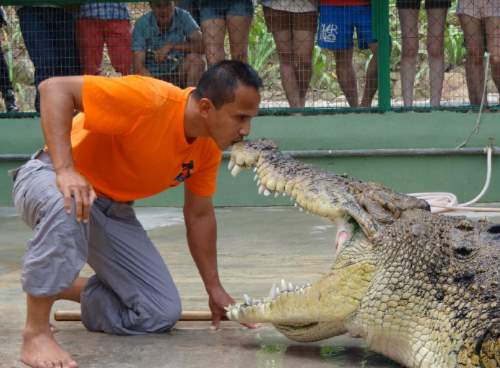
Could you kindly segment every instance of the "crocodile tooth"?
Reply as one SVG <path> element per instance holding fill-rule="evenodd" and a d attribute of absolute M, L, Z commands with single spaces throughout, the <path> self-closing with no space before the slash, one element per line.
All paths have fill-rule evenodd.
<path fill-rule="evenodd" d="M 263 191 L 264 196 L 268 196 L 272 193 L 267 189 L 264 189 L 264 193 Z"/>
<path fill-rule="evenodd" d="M 278 197 L 279 193 L 278 192 L 274 192 L 274 198 Z"/>
<path fill-rule="evenodd" d="M 283 291 L 286 291 L 287 289 L 287 284 L 285 280 L 283 279 L 281 279 L 280 289 Z"/>
<path fill-rule="evenodd" d="M 229 171 L 231 171 L 235 164 L 235 160 L 234 162 L 233 158 L 231 158 L 228 163 L 228 167 L 227 165 Z"/>
<path fill-rule="evenodd" d="M 230 319 L 236 320 L 238 317 L 239 313 L 237 308 L 233 308 L 230 313 L 231 313 L 231 317 Z"/>
<path fill-rule="evenodd" d="M 241 171 L 241 167 L 239 165 L 235 164 L 231 171 L 231 175 L 234 177 L 238 175 Z"/>
<path fill-rule="evenodd" d="M 265 314 L 265 305 L 263 304 L 259 304 L 258 309 L 259 307 L 259 311 L 261 314 Z"/>
<path fill-rule="evenodd" d="M 256 184 L 258 186 L 262 185 L 261 184 L 261 180 L 259 179 L 257 179 Z"/>
<path fill-rule="evenodd" d="M 271 300 L 275 299 L 276 295 L 276 285 L 274 282 L 271 288 L 269 293 L 269 297 Z"/>
<path fill-rule="evenodd" d="M 289 281 L 287 290 L 290 292 L 294 290 L 293 284 L 290 282 Z"/>
<path fill-rule="evenodd" d="M 254 173 L 258 170 L 257 169 L 256 167 L 253 167 L 252 170 Z"/>
<path fill-rule="evenodd" d="M 280 288 L 278 287 L 277 286 L 275 290 L 276 296 L 276 297 L 279 296 L 280 292 Z"/>
<path fill-rule="evenodd" d="M 252 298 L 251 298 L 246 294 L 243 295 L 245 302 L 245 304 L 248 305 L 252 305 Z"/>
<path fill-rule="evenodd" d="M 258 177 L 256 174 L 253 179 L 255 181 L 259 180 L 258 179 Z"/>
<path fill-rule="evenodd" d="M 263 193 L 265 189 L 263 185 L 259 185 L 258 192 L 260 194 L 262 194 Z"/>

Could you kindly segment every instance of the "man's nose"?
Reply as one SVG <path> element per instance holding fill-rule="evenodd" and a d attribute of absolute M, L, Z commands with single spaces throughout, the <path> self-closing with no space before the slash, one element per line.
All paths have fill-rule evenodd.
<path fill-rule="evenodd" d="M 249 122 L 247 123 L 245 123 L 243 127 L 240 130 L 240 135 L 243 136 L 248 136 L 250 133 L 251 127 L 251 123 Z"/>

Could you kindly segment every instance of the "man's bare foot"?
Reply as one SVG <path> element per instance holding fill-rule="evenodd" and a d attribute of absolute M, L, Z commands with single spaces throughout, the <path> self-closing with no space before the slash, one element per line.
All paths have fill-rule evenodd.
<path fill-rule="evenodd" d="M 63 350 L 55 340 L 52 332 L 49 327 L 45 330 L 39 331 L 31 331 L 27 329 L 23 332 L 23 342 L 21 350 L 21 362 L 33 368 L 57 367 L 58 368 L 76 368 L 79 366 L 68 353 Z"/>

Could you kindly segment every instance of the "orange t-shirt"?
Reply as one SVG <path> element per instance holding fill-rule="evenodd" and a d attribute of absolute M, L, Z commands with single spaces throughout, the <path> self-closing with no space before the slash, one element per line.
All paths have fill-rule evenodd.
<path fill-rule="evenodd" d="M 187 188 L 194 193 L 201 196 L 211 196 L 215 192 L 217 172 L 221 159 L 221 152 L 214 141 L 207 137 L 199 137 L 191 143 L 187 142 L 184 131 L 184 112 L 187 100 L 193 88 L 181 89 L 168 83 L 151 78 L 133 75 L 124 77 L 114 78 L 95 76 L 85 76 L 83 84 L 83 112 L 74 117 L 71 135 L 74 162 L 77 170 L 87 178 L 97 192 L 117 201 L 131 201 L 151 196 L 185 181 Z"/>

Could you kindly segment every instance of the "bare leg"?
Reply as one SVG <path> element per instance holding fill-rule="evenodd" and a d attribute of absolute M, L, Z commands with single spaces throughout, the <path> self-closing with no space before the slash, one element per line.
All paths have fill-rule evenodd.
<path fill-rule="evenodd" d="M 481 25 L 481 20 L 470 16 L 461 14 L 459 17 L 462 28 L 464 32 L 464 38 L 467 51 L 466 64 L 466 76 L 469 98 L 471 105 L 480 105 L 485 81 L 484 80 L 484 65 L 483 61 L 484 53 L 484 43 Z"/>
<path fill-rule="evenodd" d="M 229 37 L 231 57 L 234 60 L 239 60 L 244 62 L 248 62 L 248 53 L 249 33 L 252 20 L 252 16 L 227 16 L 227 22 Z"/>
<path fill-rule="evenodd" d="M 281 82 L 289 103 L 290 107 L 295 108 L 303 107 L 300 100 L 299 87 L 296 71 L 294 65 L 292 45 L 292 32 L 285 30 L 281 31 L 275 31 L 273 34 L 279 57 Z"/>
<path fill-rule="evenodd" d="M 53 333 L 49 324 L 50 311 L 54 301 L 61 299 L 67 299 L 80 302 L 80 294 L 88 279 L 82 278 L 78 278 L 71 287 L 56 296 L 42 297 L 37 297 L 27 294 L 27 316 L 26 325 L 23 332 L 23 341 L 21 351 L 21 361 L 30 367 L 37 368 L 53 367 L 74 368 L 78 367 L 78 365 L 67 352 L 63 350 L 54 338 Z"/>
<path fill-rule="evenodd" d="M 205 62 L 201 54 L 189 53 L 184 59 L 180 67 L 179 73 L 182 79 L 182 81 L 186 87 L 192 86 L 196 86 L 202 74 L 205 69 Z"/>
<path fill-rule="evenodd" d="M 351 107 L 358 107 L 358 101 L 357 82 L 355 73 L 352 61 L 353 55 L 353 48 L 349 49 L 338 50 L 334 51 L 338 81 L 342 90 L 344 93 L 348 102 Z"/>
<path fill-rule="evenodd" d="M 214 64 L 220 61 L 225 59 L 224 42 L 225 33 L 226 29 L 226 23 L 224 19 L 208 19 L 210 20 L 203 21 L 201 25 L 203 37 L 203 42 L 208 63 L 209 66 Z"/>
<path fill-rule="evenodd" d="M 306 102 L 306 97 L 312 75 L 312 58 L 315 36 L 314 32 L 303 30 L 293 31 L 293 47 L 298 83 L 299 101 L 300 107 L 304 107 Z"/>
<path fill-rule="evenodd" d="M 485 19 L 485 23 L 487 42 L 487 47 L 490 54 L 491 74 L 498 91 L 500 94 L 500 17 L 489 17 Z"/>
<path fill-rule="evenodd" d="M 413 106 L 413 93 L 416 70 L 416 60 L 419 46 L 418 33 L 418 9 L 398 9 L 401 28 L 402 40 L 402 51 L 400 68 L 401 84 L 404 106 Z"/>
<path fill-rule="evenodd" d="M 427 43 L 427 47 L 429 63 L 429 74 L 431 94 L 430 104 L 434 107 L 440 106 L 442 93 L 444 74 L 444 32 L 447 13 L 447 9 L 437 8 L 439 9 L 427 9 L 428 28 Z"/>
<path fill-rule="evenodd" d="M 360 107 L 371 107 L 372 102 L 375 94 L 378 88 L 378 72 L 377 53 L 378 47 L 377 43 L 373 43 L 368 45 L 372 53 L 372 57 L 370 61 L 367 69 L 365 86 L 361 103 Z"/>

